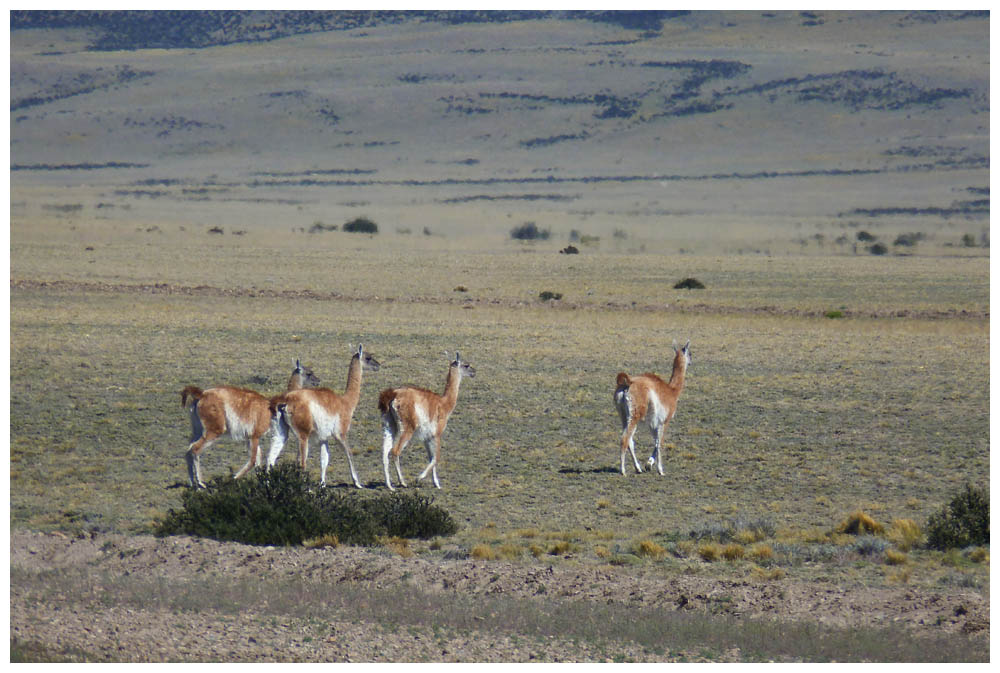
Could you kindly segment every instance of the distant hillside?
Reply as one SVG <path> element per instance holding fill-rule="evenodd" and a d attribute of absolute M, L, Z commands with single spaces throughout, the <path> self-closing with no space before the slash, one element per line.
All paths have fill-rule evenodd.
<path fill-rule="evenodd" d="M 198 48 L 243 42 L 258 42 L 300 34 L 362 28 L 406 22 L 438 22 L 452 25 L 484 23 L 499 23 L 556 18 L 610 23 L 628 29 L 654 32 L 660 30 L 664 20 L 689 13 L 673 11 L 424 11 L 120 11 L 16 10 L 11 12 L 11 29 L 46 28 L 90 28 L 100 30 L 100 35 L 89 47 L 94 50 L 124 50 L 154 48 Z"/>
<path fill-rule="evenodd" d="M 607 237 L 625 230 L 680 240 L 717 228 L 780 228 L 782 240 L 853 241 L 853 231 L 825 233 L 821 229 L 896 227 L 902 233 L 947 231 L 951 241 L 978 234 L 989 218 L 989 12 L 234 12 L 12 11 L 10 72 L 12 218 L 30 214 L 164 222 L 206 220 L 302 230 L 365 214 L 388 231 L 480 227 L 505 234 L 519 221 Z"/>

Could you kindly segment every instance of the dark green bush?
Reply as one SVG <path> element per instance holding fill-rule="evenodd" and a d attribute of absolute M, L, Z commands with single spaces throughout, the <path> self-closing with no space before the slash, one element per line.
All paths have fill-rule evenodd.
<path fill-rule="evenodd" d="M 884 255 L 888 253 L 888 248 L 882 243 L 876 243 L 869 247 L 869 252 L 873 255 Z"/>
<path fill-rule="evenodd" d="M 333 534 L 341 543 L 357 545 L 374 545 L 381 536 L 430 538 L 439 535 L 452 535 L 458 527 L 447 512 L 432 504 L 431 498 L 410 494 L 388 493 L 371 496 L 319 487 L 295 463 L 284 463 L 240 480 L 224 477 L 213 479 L 206 490 L 187 490 L 183 495 L 183 510 L 171 510 L 155 531 L 157 535 L 189 535 L 261 545 L 299 545 L 305 540 Z"/>
<path fill-rule="evenodd" d="M 929 547 L 941 550 L 989 544 L 989 493 L 987 489 L 966 485 L 965 490 L 954 498 L 950 503 L 928 519 L 927 528 L 927 543 Z"/>
<path fill-rule="evenodd" d="M 542 291 L 539 295 L 539 299 L 543 301 L 555 300 L 559 300 L 563 297 L 562 293 L 558 293 L 546 290 L 547 291 Z"/>
<path fill-rule="evenodd" d="M 524 222 L 526 223 L 512 229 L 510 233 L 511 238 L 519 240 L 548 240 L 551 231 L 539 229 L 535 222 Z"/>
<path fill-rule="evenodd" d="M 694 278 L 685 278 L 674 285 L 674 289 L 705 289 L 706 286 L 700 281 Z"/>
<path fill-rule="evenodd" d="M 378 227 L 376 223 L 368 218 L 363 216 L 354 219 L 344 224 L 342 230 L 346 232 L 357 233 L 363 233 L 378 234 Z"/>

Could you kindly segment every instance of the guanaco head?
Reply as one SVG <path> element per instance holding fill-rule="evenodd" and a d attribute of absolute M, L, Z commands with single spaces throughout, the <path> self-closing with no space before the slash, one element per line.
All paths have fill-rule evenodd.
<path fill-rule="evenodd" d="M 362 344 L 359 344 L 355 353 L 354 358 L 358 358 L 362 365 L 364 371 L 378 371 L 380 367 L 380 363 L 369 353 L 364 352 Z"/>
<path fill-rule="evenodd" d="M 321 382 L 318 376 L 315 376 L 311 368 L 301 365 L 297 358 L 292 375 L 292 379 L 298 379 L 298 385 L 300 388 L 315 387 Z"/>
<path fill-rule="evenodd" d="M 674 342 L 673 347 L 675 351 L 675 362 L 679 356 L 683 359 L 685 368 L 691 364 L 690 340 L 688 340 L 686 344 L 678 350 L 676 341 Z"/>
<path fill-rule="evenodd" d="M 467 362 L 462 361 L 457 351 L 454 360 L 450 363 L 450 369 L 456 369 L 460 376 L 471 378 L 475 376 L 475 368 L 473 367 Z"/>

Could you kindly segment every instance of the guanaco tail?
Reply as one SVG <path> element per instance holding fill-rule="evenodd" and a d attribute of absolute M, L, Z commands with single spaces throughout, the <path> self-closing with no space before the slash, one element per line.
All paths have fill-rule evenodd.
<path fill-rule="evenodd" d="M 617 374 L 614 402 L 621 418 L 622 428 L 620 458 L 621 474 L 626 474 L 626 451 L 630 452 L 637 474 L 643 470 L 635 456 L 634 435 L 640 422 L 645 421 L 650 429 L 654 444 L 654 449 L 647 462 L 649 468 L 655 464 L 660 475 L 664 474 L 662 464 L 661 445 L 667 426 L 676 413 L 678 399 L 684 387 L 687 367 L 691 363 L 690 344 L 689 340 L 681 349 L 677 349 L 676 341 L 673 346 L 675 353 L 670 381 L 665 382 L 657 375 L 648 373 L 633 377 L 623 372 Z"/>
<path fill-rule="evenodd" d="M 430 471 L 436 488 L 441 488 L 437 472 L 441 449 L 441 438 L 449 418 L 455 407 L 462 377 L 475 377 L 475 369 L 469 364 L 461 360 L 458 352 L 449 366 L 443 396 L 423 388 L 409 386 L 385 389 L 379 396 L 378 407 L 382 417 L 383 440 L 382 454 L 385 480 L 389 490 L 394 490 L 389 471 L 389 455 L 393 456 L 398 479 L 401 486 L 406 486 L 400 467 L 400 453 L 413 438 L 424 443 L 427 450 L 429 463 L 417 479 L 422 481 Z"/>

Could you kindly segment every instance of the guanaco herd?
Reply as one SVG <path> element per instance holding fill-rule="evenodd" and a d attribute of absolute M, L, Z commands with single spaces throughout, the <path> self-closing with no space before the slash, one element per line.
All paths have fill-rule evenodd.
<path fill-rule="evenodd" d="M 354 411 L 359 401 L 363 371 L 378 371 L 380 363 L 359 344 L 350 361 L 346 388 L 342 395 L 318 386 L 321 380 L 297 360 L 284 392 L 269 399 L 255 391 L 231 386 L 220 386 L 204 390 L 192 385 L 181 390 L 181 406 L 189 410 L 193 435 L 186 456 L 190 486 L 205 489 L 200 470 L 200 454 L 221 437 L 247 441 L 249 460 L 233 477 L 240 478 L 253 467 L 264 466 L 260 442 L 265 433 L 272 431 L 272 442 L 267 458 L 267 468 L 273 467 L 293 430 L 299 442 L 299 466 L 305 471 L 310 442 L 320 442 L 321 486 L 325 486 L 331 437 L 345 450 L 354 486 L 362 488 L 347 440 Z M 443 396 L 424 388 L 409 386 L 384 389 L 378 397 L 383 432 L 382 461 L 387 488 L 394 491 L 388 462 L 391 454 L 400 487 L 407 487 L 398 462 L 402 451 L 413 438 L 425 444 L 429 462 L 417 479 L 424 480 L 430 472 L 435 488 L 441 488 L 437 472 L 443 432 L 456 405 L 461 379 L 475 377 L 475 369 L 456 353 L 448 368 Z M 681 349 L 674 343 L 673 371 L 668 382 L 651 372 L 636 376 L 618 373 L 613 400 L 621 420 L 620 471 L 626 475 L 626 451 L 630 454 L 637 474 L 644 471 L 635 454 L 634 435 L 640 423 L 645 422 L 652 435 L 654 448 L 647 462 L 650 470 L 654 464 L 663 476 L 661 445 L 667 427 L 676 412 L 691 357 L 689 340 Z"/>

